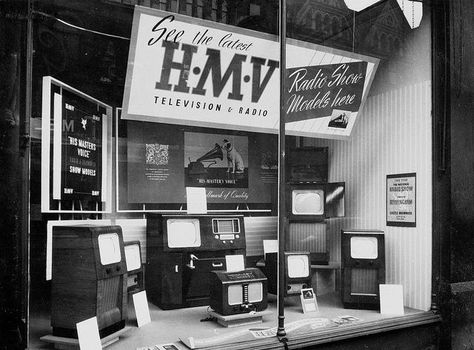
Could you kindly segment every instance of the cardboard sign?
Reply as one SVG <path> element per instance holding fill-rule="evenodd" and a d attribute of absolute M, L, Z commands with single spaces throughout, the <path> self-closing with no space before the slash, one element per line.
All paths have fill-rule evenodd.
<path fill-rule="evenodd" d="M 101 350 L 102 348 L 99 332 L 98 325 L 96 316 L 91 318 L 83 321 L 76 324 L 77 331 L 80 350 Z"/>
<path fill-rule="evenodd" d="M 301 289 L 301 291 L 300 298 L 303 310 L 303 313 L 316 312 L 320 311 L 319 310 L 314 291 L 312 288 L 303 288 L 305 289 Z"/>
<path fill-rule="evenodd" d="M 226 264 L 226 271 L 229 272 L 236 272 L 245 270 L 244 256 L 242 255 L 227 255 L 225 256 Z"/>
<path fill-rule="evenodd" d="M 203 214 L 207 213 L 207 207 L 206 192 L 205 188 L 186 187 L 187 211 L 188 214 Z"/>
<path fill-rule="evenodd" d="M 379 284 L 380 294 L 380 313 L 390 315 L 404 315 L 403 287 L 402 285 L 390 284 Z"/>
<path fill-rule="evenodd" d="M 141 327 L 151 322 L 150 312 L 149 311 L 146 293 L 146 291 L 142 291 L 137 293 L 133 294 L 133 300 L 137 321 L 138 327 Z"/>

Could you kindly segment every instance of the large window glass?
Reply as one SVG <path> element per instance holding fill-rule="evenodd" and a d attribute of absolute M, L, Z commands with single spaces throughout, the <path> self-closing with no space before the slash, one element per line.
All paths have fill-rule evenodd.
<path fill-rule="evenodd" d="M 279 16 L 280 2 L 267 0 L 111 0 L 69 1 L 34 1 L 31 149 L 29 267 L 29 348 L 52 349 L 64 340 L 77 339 L 77 323 L 93 318 L 101 337 L 119 338 L 109 349 L 137 349 L 172 343 L 176 348 L 257 344 L 259 348 L 278 348 L 277 327 L 284 327 L 288 340 L 299 346 L 322 337 L 324 332 L 336 328 L 343 339 L 345 324 L 377 328 L 399 317 L 421 315 L 430 309 L 431 293 L 431 41 L 429 7 L 419 1 L 385 0 L 368 2 L 343 0 L 285 1 L 286 16 Z M 401 306 L 387 313 L 386 304 Z"/>
<path fill-rule="evenodd" d="M 402 315 L 420 315 L 431 308 L 431 228 L 432 224 L 431 201 L 432 154 L 431 133 L 431 41 L 429 7 L 426 3 L 407 1 L 288 1 L 288 38 L 330 47 L 334 54 L 339 53 L 344 57 L 336 60 L 330 54 L 305 57 L 305 75 L 291 68 L 291 51 L 287 51 L 289 108 L 293 107 L 292 91 L 299 90 L 300 110 L 312 109 L 313 115 L 322 109 L 316 103 L 320 86 L 329 86 L 328 103 L 338 105 L 331 98 L 355 83 L 356 72 L 349 67 L 359 60 L 369 62 L 358 70 L 367 73 L 372 57 L 378 61 L 372 84 L 356 109 L 349 100 L 358 93 L 356 89 L 343 94 L 349 98 L 333 110 L 328 124 L 333 133 L 319 137 L 304 137 L 299 139 L 295 150 L 287 155 L 290 168 L 287 177 L 299 171 L 300 177 L 310 181 L 307 167 L 301 167 L 296 159 L 303 148 L 308 152 L 307 163 L 316 158 L 321 148 L 327 150 L 325 175 L 313 174 L 313 180 L 342 184 L 338 194 L 326 187 L 326 206 L 333 198 L 343 198 L 340 215 L 301 217 L 290 216 L 286 237 L 287 251 L 305 251 L 310 254 L 312 275 L 311 286 L 305 285 L 306 281 L 299 281 L 301 288 L 312 287 L 320 311 L 302 312 L 309 305 L 315 305 L 312 298 L 305 299 L 304 291 L 285 298 L 285 321 L 290 339 L 299 339 L 301 333 L 316 335 L 326 331 L 328 324 L 338 327 L 350 324 L 366 324 L 373 321 L 379 326 Z M 292 184 L 288 205 L 292 211 L 300 206 L 293 198 L 299 190 Z M 319 189 L 320 183 L 300 185 L 307 191 Z M 351 128 L 348 137 L 336 133 Z M 287 274 L 288 286 L 296 282 Z M 400 306 L 397 310 L 386 308 L 395 304 Z M 291 323 L 302 330 L 291 330 Z M 301 319 L 306 319 L 309 324 L 303 325 Z"/>

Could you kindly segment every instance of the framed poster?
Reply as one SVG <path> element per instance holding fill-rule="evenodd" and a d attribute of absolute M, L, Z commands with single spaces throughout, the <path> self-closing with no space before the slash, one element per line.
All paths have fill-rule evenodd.
<path fill-rule="evenodd" d="M 117 212 L 146 212 L 150 211 L 173 212 L 184 210 L 187 202 L 186 187 L 205 188 L 208 211 L 255 211 L 270 212 L 277 181 L 278 167 L 278 140 L 276 135 L 245 132 L 231 132 L 227 130 L 191 127 L 160 123 L 122 120 L 121 109 L 117 109 L 116 118 L 117 148 L 116 152 L 117 172 Z"/>
<path fill-rule="evenodd" d="M 51 77 L 43 77 L 42 134 L 42 192 L 41 196 L 42 212 L 76 212 L 80 213 L 93 212 L 110 212 L 111 194 L 111 130 L 112 108 L 105 104 Z"/>
<path fill-rule="evenodd" d="M 401 174 L 387 175 L 386 184 L 386 216 L 387 226 L 416 227 L 416 173 L 407 173 Z"/>

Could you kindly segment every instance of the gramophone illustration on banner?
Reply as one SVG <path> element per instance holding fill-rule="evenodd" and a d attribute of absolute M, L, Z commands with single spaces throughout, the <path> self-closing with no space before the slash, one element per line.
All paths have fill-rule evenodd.
<path fill-rule="evenodd" d="M 206 169 L 217 163 L 216 159 L 223 160 L 223 154 L 222 147 L 216 142 L 214 148 L 209 151 L 195 161 L 194 162 L 190 161 L 188 168 L 189 175 L 202 175 L 207 173 Z"/>

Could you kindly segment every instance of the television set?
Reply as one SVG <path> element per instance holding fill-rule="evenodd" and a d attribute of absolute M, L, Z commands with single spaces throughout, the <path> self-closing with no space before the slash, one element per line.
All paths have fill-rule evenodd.
<path fill-rule="evenodd" d="M 163 249 L 166 251 L 182 251 L 186 252 L 193 251 L 216 251 L 230 249 L 246 248 L 245 247 L 243 217 L 239 215 L 234 216 L 216 215 L 218 216 L 206 215 L 178 215 L 170 216 L 162 215 L 163 224 L 162 227 L 163 233 L 162 237 L 163 241 Z"/>
<path fill-rule="evenodd" d="M 122 231 L 120 226 L 106 226 L 79 225 L 75 226 L 57 226 L 53 228 L 51 311 L 51 324 L 53 328 L 53 335 L 70 338 L 77 338 L 76 323 L 80 322 L 95 316 L 97 320 L 100 336 L 104 337 L 122 329 L 125 325 L 127 310 L 127 271 Z"/>
<path fill-rule="evenodd" d="M 284 292 L 285 296 L 300 294 L 302 288 L 311 288 L 312 284 L 312 279 L 310 253 L 308 252 L 284 252 L 284 259 L 285 283 L 286 288 Z M 278 258 L 278 253 L 267 253 L 265 256 L 265 263 L 264 272 L 268 279 L 268 292 L 272 294 L 277 294 Z"/>
<path fill-rule="evenodd" d="M 213 271 L 211 276 L 210 299 L 210 307 L 216 312 L 222 315 L 231 315 L 262 311 L 267 308 L 267 277 L 257 268 L 248 268 L 242 271 L 233 272 L 221 271 Z"/>
<path fill-rule="evenodd" d="M 125 257 L 127 269 L 127 287 L 129 293 L 133 293 L 141 291 L 145 289 L 144 282 L 144 272 L 141 254 L 141 246 L 140 241 L 129 241 L 124 243 L 124 247 Z"/>
<path fill-rule="evenodd" d="M 209 305 L 209 295 L 211 271 L 226 270 L 225 255 L 241 254 L 245 256 L 245 229 L 242 215 L 170 215 L 150 214 L 147 219 L 147 255 L 146 270 L 147 292 L 150 301 L 163 309 L 170 309 Z"/>
<path fill-rule="evenodd" d="M 301 183 L 297 184 L 287 184 L 287 218 L 291 221 L 310 221 L 315 222 L 324 221 L 326 217 L 325 212 L 325 192 L 326 188 L 325 184 L 313 183 Z"/>
<path fill-rule="evenodd" d="M 342 236 L 341 241 L 342 247 L 341 251 L 342 257 L 342 289 L 341 287 L 343 305 L 347 308 L 370 309 L 378 309 L 380 306 L 379 289 L 379 285 L 385 283 L 385 255 L 384 232 L 379 230 L 342 230 Z"/>

